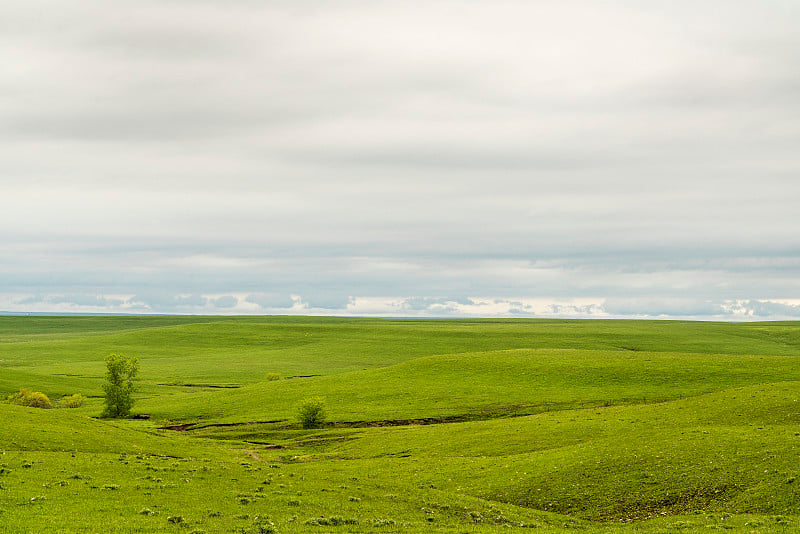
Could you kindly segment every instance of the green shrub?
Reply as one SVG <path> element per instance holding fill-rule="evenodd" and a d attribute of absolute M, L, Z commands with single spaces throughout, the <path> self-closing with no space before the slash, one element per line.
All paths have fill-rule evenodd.
<path fill-rule="evenodd" d="M 77 408 L 81 407 L 85 403 L 86 397 L 77 393 L 69 396 L 65 396 L 61 398 L 58 404 L 59 407 L 68 408 Z"/>
<path fill-rule="evenodd" d="M 38 408 L 52 408 L 52 404 L 50 400 L 47 395 L 41 392 L 33 392 L 24 399 L 24 405 L 26 406 Z"/>
<path fill-rule="evenodd" d="M 7 396 L 6 401 L 11 404 L 23 405 L 23 401 L 24 397 L 30 394 L 30 390 L 24 388 L 20 388 L 20 390 Z"/>
<path fill-rule="evenodd" d="M 21 387 L 19 391 L 8 396 L 7 400 L 9 403 L 18 405 L 39 408 L 52 408 L 52 404 L 48 396 L 41 392 L 34 392 Z"/>
<path fill-rule="evenodd" d="M 31 393 L 31 391 L 21 387 L 19 391 L 11 394 L 6 399 L 8 403 L 22 405 L 22 399 L 27 395 Z"/>
<path fill-rule="evenodd" d="M 276 372 L 270 372 L 265 375 L 265 380 L 270 381 L 274 381 L 281 380 L 282 378 L 281 374 Z"/>
<path fill-rule="evenodd" d="M 324 422 L 326 417 L 324 399 L 319 397 L 315 397 L 302 400 L 298 407 L 298 418 L 302 428 L 308 429 L 321 427 Z"/>

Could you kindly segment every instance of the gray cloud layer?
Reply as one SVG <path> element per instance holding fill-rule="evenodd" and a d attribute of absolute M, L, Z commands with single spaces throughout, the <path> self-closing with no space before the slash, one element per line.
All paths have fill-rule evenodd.
<path fill-rule="evenodd" d="M 405 313 L 609 314 L 625 316 L 792 317 L 800 300 L 800 224 L 794 214 L 800 202 L 800 75 L 796 67 L 800 39 L 794 26 L 800 7 L 794 2 L 673 2 L 657 8 L 636 1 L 499 2 L 152 2 L 32 2 L 0 6 L 0 46 L 9 57 L 0 73 L 0 309 L 94 309 L 172 312 Z"/>

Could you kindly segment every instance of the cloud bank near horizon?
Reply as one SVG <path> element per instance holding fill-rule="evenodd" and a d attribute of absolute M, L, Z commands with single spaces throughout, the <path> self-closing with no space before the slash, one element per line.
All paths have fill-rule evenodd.
<path fill-rule="evenodd" d="M 687 298 L 639 299 L 578 299 L 526 298 L 515 300 L 486 297 L 452 298 L 444 297 L 393 297 L 349 298 L 346 304 L 329 305 L 305 301 L 298 295 L 291 295 L 286 299 L 260 294 L 240 295 L 187 295 L 143 297 L 139 295 L 89 298 L 82 295 L 38 296 L 8 300 L 2 305 L 12 304 L 14 312 L 0 311 L 13 314 L 37 313 L 90 314 L 176 314 L 199 315 L 306 315 L 413 318 L 505 318 L 636 319 L 729 321 L 800 320 L 800 298 L 791 301 L 747 300 L 711 301 Z"/>
<path fill-rule="evenodd" d="M 288 313 L 412 316 L 520 316 L 706 318 L 734 320 L 795 318 L 800 300 L 800 119 L 797 21 L 800 5 L 779 0 L 747 4 L 674 2 L 656 9 L 638 2 L 574 0 L 548 4 L 509 0 L 488 3 L 440 2 L 220 2 L 74 1 L 69 8 L 50 0 L 0 6 L 0 44 L 12 52 L 0 78 L 0 310 L 157 313 Z"/>

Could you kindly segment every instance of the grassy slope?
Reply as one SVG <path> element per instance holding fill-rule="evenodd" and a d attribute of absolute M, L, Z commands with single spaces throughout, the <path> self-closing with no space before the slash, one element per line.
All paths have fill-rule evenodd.
<path fill-rule="evenodd" d="M 800 332 L 789 324 L 755 324 L 644 322 L 634 321 L 515 321 L 495 320 L 473 321 L 409 321 L 317 318 L 131 317 L 113 318 L 101 317 L 1 317 L 0 328 L 0 394 L 7 394 L 22 385 L 39 388 L 54 396 L 80 391 L 89 395 L 101 395 L 103 359 L 109 352 L 126 352 L 142 359 L 143 394 L 156 396 L 177 391 L 161 384 L 242 385 L 260 382 L 268 371 L 288 376 L 317 374 L 328 375 L 387 366 L 424 356 L 524 348 L 566 348 L 587 350 L 644 351 L 768 355 L 795 355 L 800 353 Z"/>
<path fill-rule="evenodd" d="M 475 417 L 528 413 L 593 405 L 652 402 L 700 394 L 727 388 L 773 381 L 777 377 L 786 380 L 800 380 L 800 370 L 795 356 L 769 356 L 686 354 L 665 352 L 592 351 L 542 349 L 469 353 L 423 357 L 388 367 L 321 377 L 258 383 L 231 391 L 209 391 L 189 394 L 166 405 L 157 399 L 142 402 L 138 408 L 159 418 L 232 422 L 273 420 L 293 417 L 295 406 L 303 397 L 314 395 L 326 397 L 333 421 L 362 421 L 455 416 L 463 415 Z"/>
<path fill-rule="evenodd" d="M 169 432 L 130 428 L 130 423 L 99 421 L 73 415 L 70 411 L 40 410 L 0 404 L 0 444 L 0 532 L 138 532 L 201 531 L 212 532 L 261 532 L 266 517 L 280 526 L 280 532 L 325 532 L 313 523 L 314 519 L 337 517 L 357 522 L 346 531 L 372 531 L 385 525 L 411 531 L 451 532 L 468 514 L 511 517 L 515 522 L 533 526 L 576 524 L 580 522 L 545 512 L 538 512 L 508 504 L 494 504 L 480 499 L 364 477 L 362 473 L 332 463 L 327 469 L 307 469 L 308 465 L 253 449 Z M 430 525 L 425 506 L 434 503 L 440 507 L 435 524 Z M 494 532 L 498 527 L 491 523 L 477 531 Z M 182 518 L 179 523 L 170 522 L 169 518 Z"/>
<path fill-rule="evenodd" d="M 229 428 L 207 427 L 197 430 L 197 435 L 263 442 L 283 446 L 284 454 L 313 454 L 317 462 L 345 459 L 353 474 L 369 470 L 379 479 L 397 477 L 423 487 L 433 486 L 448 492 L 461 492 L 491 500 L 564 513 L 591 520 L 639 519 L 705 510 L 726 513 L 795 514 L 800 506 L 800 409 L 800 381 L 742 387 L 658 404 L 555 411 L 532 416 L 438 425 L 322 430 L 315 433 L 277 429 L 267 424 Z"/>
<path fill-rule="evenodd" d="M 72 533 L 102 521 L 113 531 L 159 532 L 181 528 L 165 520 L 170 515 L 182 514 L 191 527 L 212 531 L 258 531 L 256 515 L 269 515 L 282 532 L 327 531 L 304 522 L 315 517 L 337 515 L 357 520 L 359 524 L 335 528 L 344 531 L 492 531 L 520 525 L 659 532 L 731 527 L 741 531 L 778 532 L 799 528 L 797 466 L 800 459 L 800 366 L 800 324 L 732 324 L 617 321 L 409 321 L 290 318 L 0 318 L 0 392 L 24 386 L 57 395 L 67 393 L 100 394 L 104 355 L 113 351 L 135 354 L 142 360 L 143 387 L 137 409 L 160 418 L 229 422 L 290 418 L 298 398 L 324 394 L 334 421 L 358 421 L 463 415 L 486 420 L 424 426 L 299 430 L 286 423 L 201 428 L 191 433 L 162 432 L 147 422 L 110 423 L 83 418 L 98 412 L 99 398 L 82 410 L 43 411 L 0 405 L 0 522 L 11 532 L 55 531 L 55 523 Z M 262 379 L 268 371 L 291 375 L 323 375 L 270 382 Z M 161 385 L 170 383 L 244 386 L 225 390 Z M 585 520 L 638 520 L 630 526 L 581 522 Z M 138 514 L 145 507 L 158 515 Z M 91 478 L 66 478 L 77 473 Z"/>
<path fill-rule="evenodd" d="M 699 509 L 734 512 L 795 513 L 800 505 L 800 410 L 800 381 L 741 388 L 657 405 L 612 407 L 550 413 L 515 419 L 381 430 L 333 445 L 329 453 L 350 457 L 376 457 L 412 455 L 430 462 L 425 476 L 441 487 L 459 488 L 476 496 L 565 513 L 589 519 L 641 518 L 660 513 L 690 512 Z"/>

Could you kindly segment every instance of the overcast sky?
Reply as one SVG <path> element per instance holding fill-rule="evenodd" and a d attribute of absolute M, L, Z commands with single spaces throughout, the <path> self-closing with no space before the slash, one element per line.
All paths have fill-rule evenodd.
<path fill-rule="evenodd" d="M 0 1 L 0 310 L 23 312 L 241 313 L 415 316 L 681 317 L 734 320 L 800 318 L 800 4 L 791 0 L 643 2 L 639 0 L 462 1 L 87 1 Z"/>

